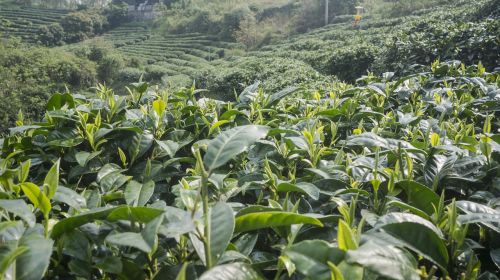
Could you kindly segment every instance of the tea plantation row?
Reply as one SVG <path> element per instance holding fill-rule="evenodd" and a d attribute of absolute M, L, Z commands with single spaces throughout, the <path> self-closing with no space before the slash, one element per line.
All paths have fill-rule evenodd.
<path fill-rule="evenodd" d="M 335 279 L 495 279 L 500 271 L 500 188 L 500 141 L 498 115 L 500 100 L 500 74 L 486 71 L 482 64 L 467 67 L 458 61 L 436 62 L 421 72 L 399 77 L 391 73 L 360 78 L 357 85 L 336 82 L 321 88 L 288 88 L 270 94 L 256 84 L 247 87 L 234 102 L 203 98 L 203 92 L 190 88 L 174 91 L 158 90 L 143 82 L 130 85 L 130 96 L 118 96 L 105 86 L 97 86 L 95 96 L 87 97 L 73 93 L 55 94 L 50 98 L 43 121 L 30 123 L 20 118 L 8 136 L 1 140 L 0 181 L 0 273 L 10 279 Z"/>

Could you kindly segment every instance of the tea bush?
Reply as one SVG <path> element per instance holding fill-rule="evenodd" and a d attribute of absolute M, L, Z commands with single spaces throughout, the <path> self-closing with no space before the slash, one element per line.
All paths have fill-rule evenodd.
<path fill-rule="evenodd" d="M 398 77 L 391 73 L 361 77 L 357 85 L 335 82 L 320 89 L 290 88 L 270 93 L 255 84 L 245 88 L 235 101 L 222 101 L 203 97 L 203 92 L 190 88 L 173 91 L 161 91 L 142 82 L 129 85 L 130 96 L 117 96 L 106 86 L 98 86 L 94 97 L 68 93 L 51 95 L 43 121 L 31 123 L 19 118 L 7 137 L 1 139 L 0 176 L 0 253 L 3 263 L 0 272 L 8 278 L 35 279 L 277 279 L 498 279 L 500 243 L 499 211 L 500 125 L 497 119 L 500 73 L 487 73 L 482 65 L 467 67 L 456 60 L 444 63 L 436 62 L 414 75 Z"/>

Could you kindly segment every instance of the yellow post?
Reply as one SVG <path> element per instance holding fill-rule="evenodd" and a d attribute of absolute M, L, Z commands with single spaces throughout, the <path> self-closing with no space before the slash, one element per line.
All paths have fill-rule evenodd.
<path fill-rule="evenodd" d="M 362 15 L 364 8 L 360 6 L 355 7 L 356 9 L 356 15 L 354 16 L 354 20 L 353 25 L 354 27 L 358 27 L 360 22 L 362 18 Z"/>

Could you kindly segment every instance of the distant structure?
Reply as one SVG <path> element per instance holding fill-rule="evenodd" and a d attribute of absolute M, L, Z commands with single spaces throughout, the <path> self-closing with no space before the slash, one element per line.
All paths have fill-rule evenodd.
<path fill-rule="evenodd" d="M 128 8 L 128 15 L 133 19 L 139 21 L 147 20 L 151 20 L 155 18 L 159 14 L 155 11 L 154 6 L 160 1 L 156 0 L 146 0 L 145 2 L 135 5 L 129 5 Z"/>

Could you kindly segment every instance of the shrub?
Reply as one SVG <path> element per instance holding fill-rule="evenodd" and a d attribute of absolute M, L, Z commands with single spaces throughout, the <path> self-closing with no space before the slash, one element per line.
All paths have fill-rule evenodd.
<path fill-rule="evenodd" d="M 125 67 L 118 72 L 118 79 L 121 81 L 129 82 L 130 81 L 138 81 L 144 73 L 145 72 L 141 70 L 136 68 L 129 67 Z"/>
<path fill-rule="evenodd" d="M 77 42 L 91 37 L 104 31 L 108 23 L 106 17 L 96 11 L 82 11 L 80 12 L 75 12 L 71 13 L 64 17 L 61 21 L 61 25 L 67 35 L 66 40 L 68 42 Z"/>
<path fill-rule="evenodd" d="M 162 78 L 170 73 L 169 69 L 164 66 L 156 65 L 150 65 L 145 68 L 146 73 L 145 78 L 147 80 L 149 80 L 160 81 Z"/>
<path fill-rule="evenodd" d="M 37 40 L 41 42 L 43 44 L 47 46 L 58 46 L 63 44 L 66 35 L 63 28 L 62 27 L 59 23 L 54 23 L 49 25 L 45 25 L 41 27 L 40 28 L 37 34 Z"/>
<path fill-rule="evenodd" d="M 26 46 L 10 42 L 0 44 L 0 78 L 2 85 L 0 89 L 0 98 L 6 102 L 0 102 L 0 133 L 5 132 L 8 127 L 14 124 L 18 111 L 22 110 L 27 119 L 39 120 L 43 115 L 44 110 L 49 94 L 57 91 L 64 92 L 66 88 L 76 90 L 89 87 L 95 84 L 97 75 L 95 65 L 87 60 L 79 58 L 74 55 L 58 50 Z"/>

